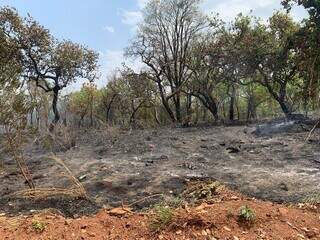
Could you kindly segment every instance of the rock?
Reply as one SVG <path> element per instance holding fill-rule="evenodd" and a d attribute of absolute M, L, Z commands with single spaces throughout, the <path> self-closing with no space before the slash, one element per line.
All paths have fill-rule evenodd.
<path fill-rule="evenodd" d="M 204 230 L 203 229 L 201 233 L 203 236 L 207 236 L 209 234 Z"/>
<path fill-rule="evenodd" d="M 233 196 L 232 195 L 231 200 L 239 200 L 239 197 L 235 196 Z"/>
<path fill-rule="evenodd" d="M 225 226 L 222 228 L 226 231 L 231 232 L 231 229 Z"/>
<path fill-rule="evenodd" d="M 280 183 L 279 186 L 280 189 L 284 191 L 289 191 L 289 190 L 288 186 L 284 183 Z"/>
<path fill-rule="evenodd" d="M 300 239 L 298 240 L 305 239 L 305 236 L 301 234 L 297 234 L 297 237 Z"/>
<path fill-rule="evenodd" d="M 87 178 L 87 175 L 83 175 L 79 177 L 78 180 L 81 181 Z"/>
<path fill-rule="evenodd" d="M 317 236 L 317 233 L 315 231 L 311 230 L 308 229 L 304 227 L 304 228 L 301 229 L 305 232 L 305 233 L 308 238 L 313 238 Z"/>
<path fill-rule="evenodd" d="M 107 212 L 111 215 L 116 216 L 122 216 L 132 212 L 132 209 L 130 208 L 120 207 L 122 208 L 116 208 L 112 209 L 109 211 Z"/>
<path fill-rule="evenodd" d="M 241 150 L 237 147 L 229 147 L 225 149 L 229 152 L 227 153 L 239 153 L 240 151 Z"/>
<path fill-rule="evenodd" d="M 285 208 L 279 208 L 278 210 L 280 215 L 284 217 L 288 215 L 288 210 Z"/>
<path fill-rule="evenodd" d="M 70 219 L 66 219 L 64 223 L 65 225 L 69 226 L 72 222 L 72 220 Z"/>

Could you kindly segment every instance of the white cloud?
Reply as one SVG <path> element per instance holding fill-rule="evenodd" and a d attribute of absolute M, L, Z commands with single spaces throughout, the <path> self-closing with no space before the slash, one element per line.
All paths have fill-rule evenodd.
<path fill-rule="evenodd" d="M 114 27 L 112 26 L 104 26 L 103 29 L 104 30 L 110 33 L 114 33 L 115 31 Z"/>
<path fill-rule="evenodd" d="M 101 69 L 101 77 L 97 83 L 98 86 L 101 87 L 105 86 L 107 82 L 108 76 L 113 72 L 118 69 L 121 69 L 124 63 L 135 71 L 138 71 L 143 68 L 144 65 L 138 60 L 130 60 L 125 58 L 124 55 L 124 51 L 122 50 L 107 50 L 101 57 L 101 63 L 100 61 Z"/>
<path fill-rule="evenodd" d="M 138 2 L 138 6 L 141 10 L 142 9 L 145 7 L 149 0 L 137 0 Z"/>
<path fill-rule="evenodd" d="M 122 23 L 123 23 L 131 27 L 133 30 L 137 28 L 138 23 L 142 21 L 142 15 L 141 11 L 135 11 L 121 10 L 120 15 L 121 13 L 122 19 L 121 18 Z"/>
<path fill-rule="evenodd" d="M 266 10 L 258 14 L 257 13 L 258 17 L 264 18 L 270 15 L 273 9 L 280 8 L 280 0 L 236 0 L 218 1 L 206 0 L 202 5 L 202 9 L 207 13 L 219 13 L 219 15 L 223 20 L 228 21 L 232 20 L 240 13 L 249 14 L 251 10 L 254 14 L 257 10 L 264 9 Z"/>
<path fill-rule="evenodd" d="M 135 32 L 140 21 L 141 22 L 143 18 L 142 11 L 146 5 L 150 0 L 136 0 L 138 10 L 132 10 L 120 9 L 119 14 L 120 14 L 122 19 L 121 18 L 122 23 L 128 25 L 131 29 L 131 31 Z"/>
<path fill-rule="evenodd" d="M 227 22 L 233 20 L 239 13 L 248 14 L 252 11 L 252 15 L 259 17 L 265 20 L 269 18 L 275 10 L 282 9 L 281 1 L 277 0 L 224 0 L 226 1 L 220 0 L 205 0 L 202 5 L 202 9 L 208 14 L 213 13 L 219 13 L 220 18 Z M 295 20 L 300 20 L 307 15 L 303 8 L 298 9 L 294 8 L 291 14 Z"/>

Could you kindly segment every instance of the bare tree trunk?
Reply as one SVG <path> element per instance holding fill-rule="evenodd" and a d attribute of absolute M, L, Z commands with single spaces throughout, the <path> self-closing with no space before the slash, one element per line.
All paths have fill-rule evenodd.
<path fill-rule="evenodd" d="M 54 121 L 53 119 L 52 124 L 56 125 L 59 121 L 60 120 L 60 116 L 57 104 L 58 104 L 59 92 L 59 88 L 57 87 L 56 86 L 53 90 L 53 97 L 52 108 L 54 115 Z"/>
<path fill-rule="evenodd" d="M 256 113 L 255 104 L 254 97 L 250 95 L 248 99 L 247 108 L 247 112 L 246 121 L 249 122 L 251 120 L 256 118 Z"/>
<path fill-rule="evenodd" d="M 174 100 L 176 115 L 176 119 L 180 124 L 182 119 L 181 116 L 181 101 L 180 94 L 179 92 L 175 95 Z"/>
<path fill-rule="evenodd" d="M 201 94 L 197 94 L 195 95 L 201 102 L 206 109 L 209 110 L 216 122 L 217 121 L 219 120 L 218 109 L 217 105 L 214 98 L 210 95 L 212 94 L 202 93 Z"/>
<path fill-rule="evenodd" d="M 93 118 L 93 106 L 91 103 L 90 114 L 90 124 L 92 128 L 93 126 L 93 121 L 94 123 Z"/>
<path fill-rule="evenodd" d="M 33 125 L 33 118 L 34 114 L 33 116 L 34 112 L 34 109 L 31 109 L 30 114 L 30 124 L 33 128 L 34 123 Z"/>
<path fill-rule="evenodd" d="M 164 94 L 162 84 L 161 86 L 161 82 L 157 82 L 158 84 L 159 89 L 162 102 L 163 105 L 170 118 L 172 122 L 176 122 L 176 118 L 173 112 L 170 107 L 169 103 Z"/>
<path fill-rule="evenodd" d="M 158 125 L 162 124 L 161 123 L 159 119 L 158 114 L 157 108 L 155 105 L 154 110 L 154 114 L 155 120 Z"/>
<path fill-rule="evenodd" d="M 111 114 L 112 105 L 118 95 L 119 94 L 114 94 L 111 99 L 109 103 L 105 104 L 106 106 L 106 118 L 107 122 L 110 122 L 111 121 L 110 112 Z"/>
<path fill-rule="evenodd" d="M 192 118 L 192 108 L 191 110 L 192 104 L 192 96 L 193 95 L 189 94 L 185 97 L 187 97 L 186 102 L 186 111 L 187 117 L 189 120 L 190 122 Z"/>
<path fill-rule="evenodd" d="M 229 112 L 229 119 L 230 121 L 234 121 L 234 108 L 235 104 L 236 92 L 235 86 L 232 84 L 231 88 L 232 88 L 230 99 Z"/>

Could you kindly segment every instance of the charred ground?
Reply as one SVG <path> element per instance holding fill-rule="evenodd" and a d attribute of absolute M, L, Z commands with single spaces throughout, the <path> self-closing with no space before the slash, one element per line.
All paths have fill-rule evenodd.
<path fill-rule="evenodd" d="M 111 137 L 99 131 L 77 132 L 74 146 L 67 150 L 61 151 L 55 151 L 56 157 L 62 159 L 76 177 L 81 181 L 87 192 L 90 200 L 74 199 L 63 196 L 48 198 L 44 200 L 24 199 L 13 194 L 27 188 L 13 161 L 3 153 L 4 161 L 4 167 L 0 174 L 1 185 L 0 190 L 0 211 L 15 214 L 37 209 L 54 208 L 69 216 L 75 216 L 93 213 L 102 207 L 114 207 L 122 204 L 131 205 L 136 209 L 142 209 L 160 201 L 164 198 L 177 198 L 185 188 L 187 182 L 194 180 L 203 180 L 214 179 L 246 195 L 260 199 L 278 202 L 302 202 L 308 196 L 320 191 L 320 153 L 318 140 L 305 142 L 307 133 L 302 126 L 295 124 L 283 131 L 267 134 L 257 133 L 255 126 L 171 128 L 148 130 L 119 131 Z M 47 157 L 53 154 L 36 141 L 29 141 L 25 146 L 25 151 L 28 156 L 28 163 L 33 175 L 33 179 L 37 187 L 44 187 L 67 188 L 71 182 L 61 174 L 65 171 L 58 164 Z"/>

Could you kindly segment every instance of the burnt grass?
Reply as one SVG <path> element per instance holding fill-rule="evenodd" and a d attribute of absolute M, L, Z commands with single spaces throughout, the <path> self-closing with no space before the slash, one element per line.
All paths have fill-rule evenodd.
<path fill-rule="evenodd" d="M 282 203 L 293 202 L 301 202 L 307 196 L 320 190 L 320 150 L 318 141 L 304 141 L 308 133 L 303 129 L 288 130 L 264 135 L 254 133 L 255 127 L 243 126 L 233 126 L 225 127 L 214 127 L 166 128 L 147 130 L 135 130 L 127 132 L 121 132 L 115 136 L 109 137 L 96 131 L 77 132 L 76 145 L 69 149 L 55 153 L 57 157 L 61 158 L 83 185 L 88 193 L 89 199 L 58 196 L 36 200 L 23 198 L 13 195 L 16 191 L 25 190 L 27 186 L 22 178 L 13 161 L 4 152 L 0 155 L 3 160 L 4 169 L 0 169 L 0 212 L 5 212 L 12 215 L 50 208 L 54 208 L 69 217 L 74 217 L 96 213 L 102 207 L 115 207 L 123 204 L 130 205 L 137 210 L 146 208 L 166 198 L 176 198 L 183 192 L 188 181 L 215 179 L 231 188 L 249 196 L 264 200 Z M 34 181 L 37 187 L 46 187 L 67 188 L 72 183 L 63 175 L 64 169 L 53 161 L 47 158 L 51 153 L 32 141 L 24 147 L 29 167 L 32 171 Z"/>

